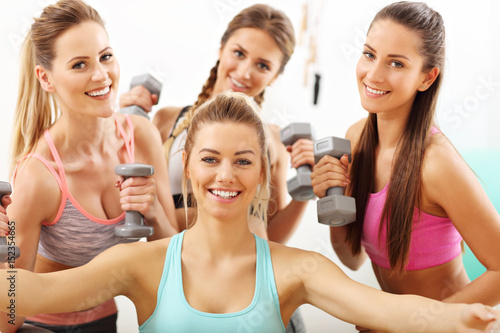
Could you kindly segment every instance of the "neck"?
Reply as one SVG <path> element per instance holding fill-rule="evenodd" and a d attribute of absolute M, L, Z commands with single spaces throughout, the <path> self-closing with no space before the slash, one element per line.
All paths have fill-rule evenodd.
<path fill-rule="evenodd" d="M 234 256 L 242 254 L 249 250 L 254 250 L 254 246 L 255 242 L 253 234 L 249 231 L 247 217 L 245 212 L 245 217 L 234 218 L 230 221 L 221 220 L 211 217 L 206 217 L 201 214 L 198 218 L 194 226 L 186 232 L 187 243 L 192 250 L 199 254 L 201 253 L 213 258 L 217 258 Z"/>
<path fill-rule="evenodd" d="M 77 150 L 82 153 L 90 154 L 96 150 L 101 151 L 105 148 L 110 137 L 114 137 L 116 129 L 114 117 L 103 118 L 78 115 L 68 115 L 63 114 L 56 122 L 53 127 L 53 134 L 57 139 L 61 150 L 66 151 L 73 151 Z"/>
<path fill-rule="evenodd" d="M 379 140 L 379 147 L 385 149 L 395 149 L 400 141 L 404 131 L 407 122 L 408 114 L 401 117 L 392 115 L 388 117 L 387 115 L 377 114 L 377 129 Z"/>

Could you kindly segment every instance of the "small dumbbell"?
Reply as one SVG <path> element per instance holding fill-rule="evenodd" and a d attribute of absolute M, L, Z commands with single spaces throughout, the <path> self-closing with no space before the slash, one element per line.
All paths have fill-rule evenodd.
<path fill-rule="evenodd" d="M 151 94 L 156 94 L 159 101 L 160 94 L 162 87 L 162 83 L 155 78 L 150 74 L 145 74 L 133 77 L 130 85 L 130 89 L 141 85 L 145 87 Z M 140 107 L 136 105 L 133 105 L 126 107 L 119 110 L 119 113 L 140 115 L 149 119 L 148 113 L 146 112 Z"/>
<path fill-rule="evenodd" d="M 294 200 L 301 201 L 306 201 L 312 199 L 315 195 L 312 188 L 311 181 L 311 167 L 308 163 L 300 166 L 296 168 L 297 175 L 287 181 L 287 185 L 288 191 Z M 298 140 L 302 138 L 312 140 L 314 139 L 314 131 L 312 127 L 309 123 L 292 123 L 281 130 L 280 135 L 281 141 L 285 146 L 292 145 Z"/>
<path fill-rule="evenodd" d="M 126 211 L 125 224 L 115 227 L 115 235 L 124 238 L 131 238 L 135 239 L 152 236 L 154 232 L 154 227 L 144 225 L 144 217 L 139 211 Z M 130 177 L 144 177 L 154 175 L 154 168 L 149 165 L 137 163 L 130 163 L 126 164 L 121 164 L 115 167 L 115 174 L 122 176 L 126 179 Z"/>
<path fill-rule="evenodd" d="M 20 249 L 16 246 L 11 246 L 7 245 L 7 241 L 5 237 L 0 237 L 0 261 L 3 262 L 7 261 L 12 262 L 14 258 L 18 258 L 20 255 Z M 12 191 L 11 185 L 7 182 L 0 181 L 0 200 L 5 195 L 11 195 Z M 1 200 L 0 203 L 1 205 Z"/>
<path fill-rule="evenodd" d="M 326 196 L 323 198 L 317 201 L 317 213 L 319 222 L 325 224 L 332 226 L 342 226 L 354 222 L 356 219 L 356 206 L 354 197 L 343 196 L 344 188 L 342 187 L 331 187 L 326 192 Z M 347 154 L 349 159 L 351 158 L 351 148 L 349 140 L 335 137 L 327 137 L 314 142 L 314 151 L 315 163 L 318 163 L 323 156 L 328 155 L 339 159 L 345 154 Z"/>

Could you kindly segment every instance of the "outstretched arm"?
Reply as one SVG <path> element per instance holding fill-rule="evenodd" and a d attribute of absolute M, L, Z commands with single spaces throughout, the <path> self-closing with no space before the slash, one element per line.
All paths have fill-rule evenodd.
<path fill-rule="evenodd" d="M 81 267 L 50 273 L 37 274 L 23 269 L 1 270 L 0 285 L 0 308 L 9 310 L 10 318 L 14 319 L 18 316 L 28 316 L 43 313 L 53 313 L 79 311 L 88 309 L 96 306 L 115 296 L 127 293 L 133 285 L 134 279 L 131 262 L 126 261 L 135 256 L 130 255 L 137 244 L 128 244 L 126 245 L 118 245 L 105 251 L 89 263 Z"/>
<path fill-rule="evenodd" d="M 461 304 L 449 304 L 413 295 L 396 295 L 383 292 L 356 282 L 347 277 L 334 263 L 317 253 L 305 252 L 300 260 L 307 260 L 308 267 L 312 267 L 313 261 L 315 269 L 303 270 L 301 274 L 303 285 L 302 294 L 304 303 L 309 303 L 345 321 L 365 327 L 388 332 L 475 332 L 485 332 L 495 320 L 500 320 L 500 314 L 488 307 L 478 304 L 471 305 Z"/>

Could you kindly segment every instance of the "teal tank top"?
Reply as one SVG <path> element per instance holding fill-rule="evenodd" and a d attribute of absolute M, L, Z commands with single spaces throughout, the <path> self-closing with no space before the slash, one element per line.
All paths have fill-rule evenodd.
<path fill-rule="evenodd" d="M 254 235 L 256 243 L 256 282 L 254 296 L 250 305 L 245 309 L 237 312 L 220 314 L 201 312 L 191 307 L 184 296 L 181 263 L 181 250 L 185 231 L 172 237 L 166 255 L 164 268 L 158 290 L 156 307 L 152 315 L 139 327 L 139 331 L 144 333 L 149 332 L 202 333 L 247 333 L 251 332 L 268 333 L 285 332 L 285 327 L 281 319 L 279 300 L 272 265 L 270 251 L 267 241 Z"/>

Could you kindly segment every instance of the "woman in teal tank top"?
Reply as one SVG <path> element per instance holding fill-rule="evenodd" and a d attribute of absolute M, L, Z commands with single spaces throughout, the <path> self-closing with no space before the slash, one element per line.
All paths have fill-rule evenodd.
<path fill-rule="evenodd" d="M 0 307 L 5 309 L 14 304 L 16 315 L 29 315 L 40 312 L 60 312 L 86 309 L 117 295 L 125 295 L 135 303 L 141 332 L 285 332 L 284 324 L 299 306 L 306 303 L 317 307 L 345 321 L 387 332 L 494 332 L 500 320 L 500 312 L 479 304 L 447 304 L 413 295 L 393 295 L 360 284 L 350 279 L 330 260 L 317 253 L 291 248 L 258 238 L 249 231 L 247 222 L 250 204 L 265 210 L 269 198 L 266 129 L 258 115 L 255 103 L 241 93 L 224 93 L 202 105 L 195 114 L 188 132 L 183 159 L 185 178 L 190 178 L 197 209 L 197 221 L 193 227 L 173 237 L 152 242 L 140 242 L 115 246 L 98 256 L 88 264 L 74 269 L 43 275 L 20 270 L 5 270 L 0 280 Z M 15 299 L 7 292 L 15 287 Z"/>

